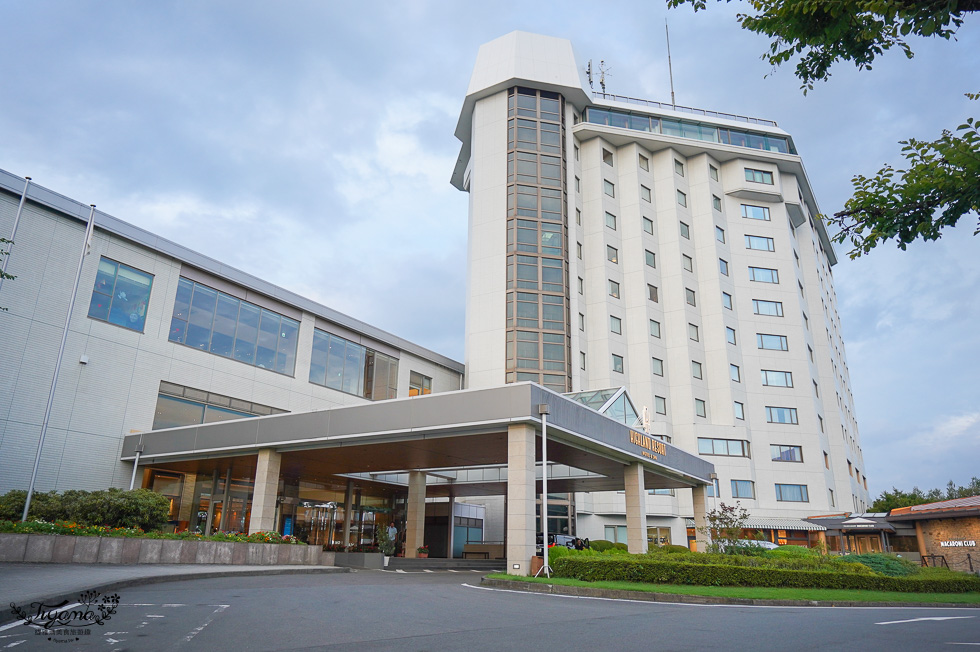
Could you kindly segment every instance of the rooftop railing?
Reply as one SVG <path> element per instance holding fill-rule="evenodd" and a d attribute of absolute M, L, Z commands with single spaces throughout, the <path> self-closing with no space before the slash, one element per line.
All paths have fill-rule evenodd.
<path fill-rule="evenodd" d="M 663 109 L 710 117 L 739 121 L 757 125 L 772 126 L 778 126 L 776 122 L 772 120 L 751 117 L 728 113 L 714 111 L 637 98 L 607 93 L 593 91 L 593 98 L 641 105 L 659 109 Z"/>

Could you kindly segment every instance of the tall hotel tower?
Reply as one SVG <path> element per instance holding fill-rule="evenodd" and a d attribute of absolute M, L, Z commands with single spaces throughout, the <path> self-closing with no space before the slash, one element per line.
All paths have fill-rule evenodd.
<path fill-rule="evenodd" d="M 713 462 L 718 477 L 707 507 L 738 501 L 751 512 L 750 526 L 783 543 L 807 540 L 806 515 L 866 509 L 868 492 L 831 271 L 836 259 L 801 160 L 790 136 L 770 121 L 592 92 L 568 40 L 516 32 L 481 46 L 456 131 L 462 145 L 451 183 L 470 195 L 465 360 L 467 387 L 480 388 L 531 380 L 559 393 L 574 392 L 597 408 L 623 386 L 630 399 L 617 410 L 619 418 Z M 625 536 L 625 503 L 620 493 L 579 494 L 569 501 L 580 536 L 615 539 Z M 649 536 L 683 544 L 693 510 L 689 491 L 647 499 Z"/>

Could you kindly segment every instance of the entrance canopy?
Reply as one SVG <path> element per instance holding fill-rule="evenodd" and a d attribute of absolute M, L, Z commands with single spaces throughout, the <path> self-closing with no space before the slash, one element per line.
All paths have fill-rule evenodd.
<path fill-rule="evenodd" d="M 711 463 L 632 428 L 581 403 L 528 382 L 492 388 L 427 395 L 303 413 L 290 413 L 166 429 L 125 437 L 121 460 L 135 462 L 140 448 L 139 464 L 201 470 L 210 465 L 225 466 L 232 457 L 252 466 L 259 451 L 271 449 L 281 456 L 281 476 L 296 478 L 354 476 L 381 484 L 407 485 L 410 471 L 424 471 L 428 477 L 427 496 L 501 495 L 507 492 L 508 428 L 522 423 L 537 431 L 535 459 L 540 459 L 541 404 L 549 406 L 548 423 L 549 492 L 623 490 L 627 466 L 640 463 L 646 488 L 682 488 L 710 484 Z"/>

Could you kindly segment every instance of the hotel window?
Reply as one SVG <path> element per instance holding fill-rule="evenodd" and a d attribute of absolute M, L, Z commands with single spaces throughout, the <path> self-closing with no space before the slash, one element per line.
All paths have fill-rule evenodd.
<path fill-rule="evenodd" d="M 815 395 L 818 399 L 819 397 L 819 390 L 818 385 L 816 381 L 812 381 Z"/>
<path fill-rule="evenodd" d="M 724 308 L 731 310 L 733 309 L 732 297 L 729 293 L 723 292 L 722 295 L 722 303 Z"/>
<path fill-rule="evenodd" d="M 655 268 L 656 266 L 656 262 L 655 253 L 645 249 L 645 265 Z"/>
<path fill-rule="evenodd" d="M 664 376 L 664 371 L 663 362 L 661 359 L 653 357 L 652 360 L 652 374 L 659 376 Z"/>
<path fill-rule="evenodd" d="M 641 197 L 644 201 L 648 202 L 652 202 L 652 198 L 651 189 L 645 186 L 640 186 Z"/>
<path fill-rule="evenodd" d="M 729 267 L 728 262 L 723 259 L 719 259 L 719 270 L 722 275 L 729 276 Z"/>
<path fill-rule="evenodd" d="M 657 414 L 667 415 L 666 402 L 665 397 L 655 396 L 655 410 Z"/>
<path fill-rule="evenodd" d="M 622 323 L 621 319 L 615 316 L 610 316 L 610 332 L 617 334 L 622 334 Z"/>
<path fill-rule="evenodd" d="M 686 271 L 693 272 L 693 259 L 689 256 L 682 254 L 682 263 L 683 267 Z"/>
<path fill-rule="evenodd" d="M 757 344 L 759 349 L 774 350 L 788 351 L 788 341 L 786 336 L 781 335 L 765 334 L 757 333 Z"/>
<path fill-rule="evenodd" d="M 313 338 L 309 382 L 347 393 L 376 400 L 395 398 L 397 393 L 398 359 L 337 336 L 315 329 Z M 427 378 L 413 372 L 409 379 Z M 431 379 L 427 379 L 429 383 L 427 393 L 431 392 Z"/>
<path fill-rule="evenodd" d="M 675 173 L 682 177 L 684 176 L 684 164 L 676 159 L 674 159 L 674 169 Z"/>
<path fill-rule="evenodd" d="M 754 482 L 747 480 L 733 480 L 731 482 L 732 497 L 737 498 L 754 499 Z"/>
<path fill-rule="evenodd" d="M 615 198 L 615 187 L 613 183 L 607 180 L 604 180 L 604 192 L 607 196 Z"/>
<path fill-rule="evenodd" d="M 215 422 L 257 416 L 285 413 L 284 410 L 227 396 L 162 381 L 160 387 L 153 421 L 152 430 Z"/>
<path fill-rule="evenodd" d="M 679 190 L 676 191 L 677 201 L 678 204 L 683 207 L 687 207 L 687 197 L 685 193 Z"/>
<path fill-rule="evenodd" d="M 825 433 L 824 426 L 824 421 L 822 416 L 818 415 L 818 422 L 820 429 L 821 433 Z"/>
<path fill-rule="evenodd" d="M 686 239 L 690 239 L 690 229 L 689 225 L 683 222 L 680 222 L 680 235 Z"/>
<path fill-rule="evenodd" d="M 830 468 L 829 457 L 828 453 L 824 450 L 823 455 L 825 464 L 825 468 L 829 470 Z"/>
<path fill-rule="evenodd" d="M 576 176 L 574 180 L 574 185 L 576 194 L 581 192 L 581 183 L 580 178 Z"/>
<path fill-rule="evenodd" d="M 623 357 L 616 354 L 612 354 L 612 371 L 619 373 L 624 373 L 624 366 Z"/>
<path fill-rule="evenodd" d="M 579 330 L 584 332 L 585 328 L 585 317 L 583 313 L 579 313 Z"/>
<path fill-rule="evenodd" d="M 413 371 L 410 372 L 409 396 L 415 396 L 431 394 L 432 388 L 432 378 L 425 376 L 420 373 Z"/>
<path fill-rule="evenodd" d="M 709 455 L 739 457 L 750 457 L 750 451 L 749 442 L 744 440 L 717 439 L 711 438 L 703 438 L 699 437 L 697 441 L 698 445 L 698 453 L 702 455 Z"/>
<path fill-rule="evenodd" d="M 772 172 L 761 170 L 745 168 L 745 180 L 747 181 L 766 184 L 773 185 L 773 177 Z"/>
<path fill-rule="evenodd" d="M 808 497 L 807 485 L 785 484 L 775 484 L 776 496 L 776 501 L 789 502 L 809 502 Z"/>
<path fill-rule="evenodd" d="M 170 341 L 286 375 L 293 375 L 298 341 L 299 322 L 272 311 L 241 300 L 185 278 L 180 278 L 175 301 L 169 337 Z"/>
<path fill-rule="evenodd" d="M 605 216 L 605 225 L 609 228 L 613 230 L 617 230 L 617 220 L 616 216 L 606 211 Z"/>
<path fill-rule="evenodd" d="M 576 244 L 576 250 L 578 260 L 583 258 L 583 247 L 582 243 L 578 242 Z"/>
<path fill-rule="evenodd" d="M 694 401 L 695 405 L 695 412 L 696 416 L 706 418 L 706 404 L 704 400 L 696 398 Z"/>
<path fill-rule="evenodd" d="M 830 507 L 835 507 L 835 502 L 834 493 L 833 489 L 828 489 L 829 495 L 829 501 Z"/>
<path fill-rule="evenodd" d="M 143 333 L 148 303 L 151 291 L 153 276 L 134 268 L 103 257 L 100 260 L 88 314 L 91 318 Z"/>
<path fill-rule="evenodd" d="M 721 243 L 725 243 L 726 241 L 725 230 L 717 225 L 715 228 L 716 240 Z"/>
<path fill-rule="evenodd" d="M 740 375 L 740 368 L 736 365 L 730 363 L 730 377 L 733 382 L 741 382 Z"/>
<path fill-rule="evenodd" d="M 645 171 L 649 171 L 649 159 L 643 154 L 638 155 L 639 163 L 639 167 Z"/>
<path fill-rule="evenodd" d="M 654 226 L 653 221 L 648 218 L 644 217 L 642 218 L 643 230 L 647 233 L 653 235 L 654 231 Z"/>
<path fill-rule="evenodd" d="M 612 280 L 608 280 L 609 296 L 616 298 L 620 298 L 620 284 Z"/>
<path fill-rule="evenodd" d="M 712 203 L 714 210 L 718 211 L 722 211 L 722 204 L 721 199 L 717 196 L 712 195 Z"/>
<path fill-rule="evenodd" d="M 770 215 L 768 207 L 763 207 L 743 204 L 741 207 L 741 214 L 743 218 L 770 221 Z"/>
<path fill-rule="evenodd" d="M 654 337 L 661 338 L 661 326 L 659 322 L 650 318 L 649 322 L 650 326 L 650 335 Z"/>
<path fill-rule="evenodd" d="M 776 284 L 779 284 L 778 274 L 778 270 L 769 268 L 751 267 L 750 265 L 749 269 L 751 281 Z"/>
<path fill-rule="evenodd" d="M 767 422 L 772 423 L 787 424 L 798 425 L 798 417 L 796 408 L 766 406 Z"/>
<path fill-rule="evenodd" d="M 740 420 L 744 420 L 744 404 L 736 401 L 734 404 L 734 414 L 736 419 Z"/>
<path fill-rule="evenodd" d="M 658 302 L 658 287 L 648 284 L 648 299 L 654 302 Z"/>
<path fill-rule="evenodd" d="M 576 224 L 578 225 L 582 225 L 582 215 L 581 210 L 576 208 Z"/>
<path fill-rule="evenodd" d="M 575 161 L 579 161 L 580 159 L 580 150 L 579 146 L 575 145 L 574 146 L 574 157 Z"/>
<path fill-rule="evenodd" d="M 694 290 L 687 288 L 685 289 L 686 301 L 690 306 L 696 306 L 696 294 Z"/>
<path fill-rule="evenodd" d="M 693 378 L 699 379 L 703 379 L 703 367 L 701 363 L 697 361 L 691 360 L 691 369 Z"/>
<path fill-rule="evenodd" d="M 811 362 L 814 362 L 814 355 L 813 350 L 808 344 L 807 347 L 809 355 Z"/>
<path fill-rule="evenodd" d="M 611 167 L 614 165 L 612 152 L 609 151 L 603 148 L 602 151 L 602 158 L 603 162 Z"/>
<path fill-rule="evenodd" d="M 582 370 L 586 370 L 586 356 L 585 352 L 580 352 L 580 366 Z"/>
<path fill-rule="evenodd" d="M 607 245 L 607 260 L 613 263 L 618 264 L 618 250 L 611 246 Z"/>
<path fill-rule="evenodd" d="M 771 445 L 771 457 L 772 461 L 783 462 L 796 462 L 803 463 L 802 449 L 800 446 L 792 445 Z"/>
<path fill-rule="evenodd" d="M 578 293 L 580 294 L 584 294 L 584 280 L 582 277 L 578 277 L 577 280 L 577 285 Z"/>
<path fill-rule="evenodd" d="M 719 181 L 719 169 L 712 165 L 709 165 L 709 175 L 711 179 L 715 181 Z"/>
<path fill-rule="evenodd" d="M 726 327 L 726 339 L 729 344 L 736 345 L 736 330 L 730 327 Z"/>
<path fill-rule="evenodd" d="M 762 382 L 763 386 L 782 387 L 793 388 L 792 372 L 768 370 L 763 369 L 761 372 Z"/>
<path fill-rule="evenodd" d="M 698 326 L 692 323 L 688 324 L 689 339 L 695 341 L 699 341 L 699 331 Z"/>
<path fill-rule="evenodd" d="M 761 315 L 783 317 L 783 305 L 781 302 L 762 300 L 752 299 L 754 314 Z"/>
<path fill-rule="evenodd" d="M 773 238 L 750 235 L 746 235 L 745 238 L 746 248 L 748 249 L 773 252 L 775 251 Z"/>

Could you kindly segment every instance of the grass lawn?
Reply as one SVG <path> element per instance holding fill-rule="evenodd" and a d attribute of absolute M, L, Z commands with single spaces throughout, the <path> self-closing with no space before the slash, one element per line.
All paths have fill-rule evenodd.
<path fill-rule="evenodd" d="M 614 581 L 587 582 L 578 580 L 559 578 L 519 578 L 502 573 L 492 573 L 487 576 L 494 579 L 562 585 L 684 595 L 693 595 L 738 598 L 792 600 L 839 602 L 843 601 L 931 603 L 980 604 L 980 592 L 960 593 L 914 593 L 847 590 L 756 587 L 724 587 L 714 586 L 668 585 Z"/>

